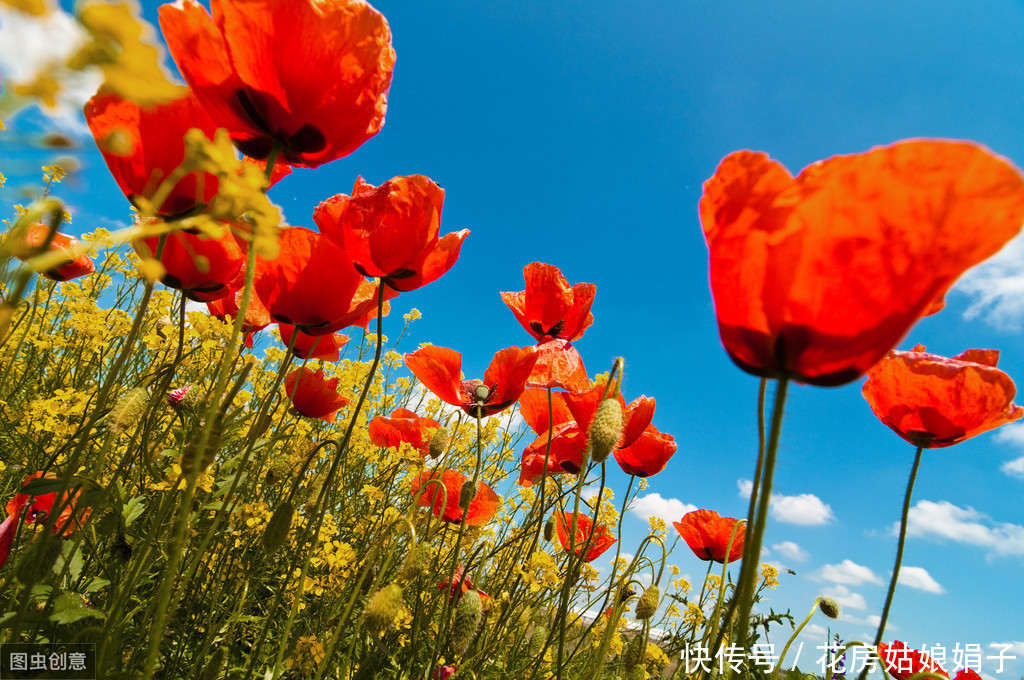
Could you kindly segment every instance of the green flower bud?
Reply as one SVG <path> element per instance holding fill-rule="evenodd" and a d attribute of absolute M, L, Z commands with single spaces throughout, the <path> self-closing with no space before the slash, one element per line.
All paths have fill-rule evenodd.
<path fill-rule="evenodd" d="M 603 462 L 613 450 L 621 434 L 623 426 L 623 419 L 622 408 L 617 399 L 612 398 L 603 400 L 596 412 L 590 433 L 592 459 L 596 462 Z"/>
<path fill-rule="evenodd" d="M 629 641 L 623 653 L 623 661 L 625 670 L 630 671 L 640 663 L 642 654 L 644 651 L 644 636 L 638 633 L 634 638 Z"/>
<path fill-rule="evenodd" d="M 144 414 L 149 400 L 149 391 L 143 387 L 136 387 L 126 392 L 115 404 L 105 419 L 108 430 L 115 435 L 120 435 L 125 433 L 139 422 Z"/>
<path fill-rule="evenodd" d="M 261 543 L 266 555 L 271 556 L 283 546 L 287 539 L 294 514 L 294 507 L 290 501 L 286 500 L 279 504 L 268 522 L 262 537 Z"/>
<path fill-rule="evenodd" d="M 470 504 L 477 495 L 479 491 L 479 483 L 474 483 L 473 480 L 466 480 L 461 487 L 459 499 L 459 507 L 464 510 L 468 511 Z"/>
<path fill-rule="evenodd" d="M 555 531 L 555 520 L 553 516 L 546 521 L 544 528 L 543 537 L 544 535 L 544 540 L 549 542 L 553 539 Z"/>
<path fill-rule="evenodd" d="M 451 634 L 451 647 L 454 654 L 463 655 L 469 647 L 480 625 L 483 615 L 483 607 L 479 593 L 473 589 L 462 594 L 456 607 Z"/>
<path fill-rule="evenodd" d="M 441 426 L 433 434 L 429 442 L 428 453 L 429 457 L 436 460 L 443 455 L 448 445 L 449 434 L 447 428 Z"/>
<path fill-rule="evenodd" d="M 202 680 L 219 680 L 226 660 L 226 648 L 222 646 L 215 651 L 206 665 L 203 669 L 200 678 Z"/>
<path fill-rule="evenodd" d="M 530 638 L 528 648 L 530 657 L 535 657 L 539 655 L 543 649 L 548 639 L 549 633 L 548 629 L 543 624 L 535 626 Z"/>
<path fill-rule="evenodd" d="M 657 585 L 650 585 L 638 600 L 635 611 L 635 617 L 639 620 L 645 620 L 651 618 L 656 612 L 660 599 L 660 592 Z"/>
<path fill-rule="evenodd" d="M 819 599 L 819 608 L 828 618 L 837 619 L 841 616 L 841 607 L 837 601 L 828 597 L 823 597 Z"/>
<path fill-rule="evenodd" d="M 376 634 L 382 634 L 393 628 L 403 605 L 403 592 L 401 586 L 393 583 L 385 586 L 370 597 L 364 610 L 364 619 L 367 629 Z"/>

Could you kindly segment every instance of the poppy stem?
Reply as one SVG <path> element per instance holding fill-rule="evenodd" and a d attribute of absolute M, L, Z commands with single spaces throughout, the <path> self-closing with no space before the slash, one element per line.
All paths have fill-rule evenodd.
<path fill-rule="evenodd" d="M 756 517 L 753 532 L 748 534 L 750 540 L 746 543 L 740 577 L 734 597 L 740 601 L 739 616 L 733 633 L 741 647 L 745 646 L 750 616 L 753 604 L 758 566 L 771 498 L 773 476 L 781 430 L 785 402 L 789 384 L 789 377 L 781 377 L 778 382 L 774 398 L 769 436 L 765 453 L 761 487 L 759 491 Z"/>
<path fill-rule="evenodd" d="M 877 648 L 882 641 L 886 625 L 898 580 L 905 544 L 912 493 L 922 458 L 924 447 L 918 445 L 908 482 L 903 505 L 897 551 L 892 575 L 873 646 Z M 860 676 L 859 680 L 865 680 L 866 670 Z"/>

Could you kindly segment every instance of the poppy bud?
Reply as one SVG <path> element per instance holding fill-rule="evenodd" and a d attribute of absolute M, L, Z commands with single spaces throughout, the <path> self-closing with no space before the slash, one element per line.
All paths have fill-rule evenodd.
<path fill-rule="evenodd" d="M 437 459 L 441 457 L 447 447 L 449 435 L 447 428 L 441 426 L 433 434 L 429 442 L 428 454 L 431 459 Z"/>
<path fill-rule="evenodd" d="M 481 598 L 478 592 L 471 589 L 462 595 L 456 608 L 452 626 L 451 645 L 453 653 L 457 655 L 463 655 L 470 645 L 482 620 L 483 610 Z"/>
<path fill-rule="evenodd" d="M 626 680 L 645 680 L 646 676 L 645 670 L 642 665 L 638 665 L 630 670 L 626 676 Z"/>
<path fill-rule="evenodd" d="M 44 534 L 39 534 L 29 545 L 15 566 L 15 577 L 24 584 L 37 582 L 51 573 L 58 557 L 62 554 L 62 541 L 55 538 L 48 537 Z"/>
<path fill-rule="evenodd" d="M 403 592 L 401 586 L 393 583 L 385 586 L 369 598 L 364 613 L 365 626 L 374 634 L 381 634 L 387 632 L 394 626 L 403 604 Z"/>
<path fill-rule="evenodd" d="M 544 528 L 544 540 L 550 542 L 553 538 L 555 530 L 555 520 L 553 516 L 546 521 Z"/>
<path fill-rule="evenodd" d="M 204 472 L 211 464 L 218 449 L 223 432 L 223 424 L 222 419 L 218 417 L 211 430 L 205 447 L 202 452 L 202 458 L 200 464 L 200 473 Z M 191 472 L 202 435 L 202 424 L 197 430 L 182 454 L 181 465 L 182 473 L 187 475 Z"/>
<path fill-rule="evenodd" d="M 621 434 L 623 425 L 622 407 L 616 399 L 604 399 L 597 409 L 591 429 L 590 436 L 592 457 L 595 462 L 603 462 L 614 448 Z"/>
<path fill-rule="evenodd" d="M 529 642 L 529 655 L 535 657 L 539 655 L 543 649 L 547 641 L 549 633 L 547 628 L 543 625 L 536 625 L 532 633 Z"/>
<path fill-rule="evenodd" d="M 292 470 L 287 461 L 279 460 L 272 463 L 266 473 L 264 480 L 266 485 L 271 486 L 275 484 L 279 481 L 287 478 Z"/>
<path fill-rule="evenodd" d="M 637 620 L 645 620 L 651 618 L 656 611 L 660 600 L 660 594 L 658 586 L 651 584 L 645 591 L 636 604 L 635 616 Z"/>
<path fill-rule="evenodd" d="M 467 511 L 471 503 L 477 495 L 479 491 L 479 484 L 471 480 L 467 479 L 462 485 L 459 497 L 459 507 Z"/>
<path fill-rule="evenodd" d="M 115 404 L 106 417 L 107 429 L 116 436 L 124 433 L 139 422 L 146 408 L 149 397 L 148 389 L 142 387 L 136 387 L 126 392 Z"/>
<path fill-rule="evenodd" d="M 110 552 L 113 557 L 122 563 L 126 563 L 131 559 L 132 553 L 132 548 L 123 535 L 118 534 L 110 548 Z"/>
<path fill-rule="evenodd" d="M 411 548 L 407 554 L 398 574 L 398 578 L 404 580 L 409 581 L 414 580 L 424 575 L 427 571 L 430 557 L 428 548 L 422 544 L 418 544 Z"/>
<path fill-rule="evenodd" d="M 198 398 L 195 391 L 191 386 L 187 385 L 176 389 L 168 393 L 167 398 L 168 405 L 178 411 L 185 410 L 192 410 L 198 402 Z"/>
<path fill-rule="evenodd" d="M 264 551 L 267 556 L 273 555 L 283 546 L 287 539 L 294 513 L 294 507 L 290 501 L 284 500 L 276 509 L 268 522 L 262 537 L 262 544 Z"/>
<path fill-rule="evenodd" d="M 819 608 L 828 618 L 837 619 L 841 616 L 841 607 L 837 601 L 828 597 L 823 597 L 819 599 Z"/>
<path fill-rule="evenodd" d="M 644 636 L 640 635 L 636 635 L 628 644 L 623 654 L 623 662 L 626 671 L 632 671 L 640 663 L 642 654 L 644 650 L 643 646 L 644 642 Z"/>
<path fill-rule="evenodd" d="M 201 680 L 217 680 L 221 677 L 221 673 L 226 660 L 226 648 L 222 646 L 215 651 L 204 668 L 200 677 Z"/>
<path fill-rule="evenodd" d="M 169 315 L 161 315 L 156 322 L 158 332 L 162 335 L 170 335 L 174 329 L 174 322 Z"/>

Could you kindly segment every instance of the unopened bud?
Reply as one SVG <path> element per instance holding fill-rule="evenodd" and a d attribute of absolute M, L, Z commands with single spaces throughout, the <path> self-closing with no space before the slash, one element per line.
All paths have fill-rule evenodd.
<path fill-rule="evenodd" d="M 658 586 L 651 584 L 645 591 L 637 602 L 635 613 L 636 619 L 641 620 L 645 620 L 651 618 L 656 611 L 660 600 L 660 594 Z"/>
<path fill-rule="evenodd" d="M 543 531 L 544 540 L 549 542 L 553 539 L 555 531 L 555 521 L 554 517 L 550 517 L 547 521 L 544 526 L 544 533 Z"/>
<path fill-rule="evenodd" d="M 453 653 L 457 655 L 463 655 L 470 645 L 480 625 L 483 615 L 483 607 L 480 595 L 476 590 L 470 590 L 462 595 L 456 608 L 452 626 L 451 645 Z"/>
<path fill-rule="evenodd" d="M 841 616 L 841 607 L 837 601 L 828 597 L 823 597 L 819 599 L 819 608 L 828 618 L 837 619 Z"/>
<path fill-rule="evenodd" d="M 374 634 L 384 633 L 392 629 L 395 624 L 403 604 L 403 592 L 401 586 L 393 583 L 385 586 L 369 598 L 364 613 L 365 626 Z"/>
<path fill-rule="evenodd" d="M 428 571 L 430 557 L 429 550 L 426 545 L 421 544 L 417 544 L 409 550 L 398 573 L 398 578 L 407 581 L 414 580 L 424 575 Z"/>
<path fill-rule="evenodd" d="M 198 398 L 194 389 L 187 385 L 180 388 L 174 389 L 167 394 L 167 404 L 178 411 L 185 410 L 192 410 L 198 402 Z"/>
<path fill-rule="evenodd" d="M 632 671 L 640 663 L 642 654 L 645 651 L 643 645 L 645 641 L 643 635 L 636 635 L 628 644 L 623 654 L 623 661 L 625 670 Z"/>
<path fill-rule="evenodd" d="M 429 457 L 436 460 L 441 457 L 447 448 L 449 435 L 447 428 L 441 426 L 433 434 L 429 442 L 428 453 Z"/>
<path fill-rule="evenodd" d="M 126 392 L 115 404 L 107 416 L 105 421 L 110 432 L 116 435 L 123 434 L 140 421 L 145 411 L 149 398 L 148 390 L 143 387 L 136 387 Z"/>
<path fill-rule="evenodd" d="M 529 642 L 529 655 L 534 657 L 539 656 L 547 641 L 549 633 L 547 628 L 543 625 L 536 625 L 532 633 Z"/>
<path fill-rule="evenodd" d="M 592 458 L 596 462 L 603 462 L 613 450 L 622 432 L 623 422 L 622 408 L 617 399 L 612 398 L 603 400 L 596 412 L 590 433 Z"/>
<path fill-rule="evenodd" d="M 642 665 L 638 665 L 627 672 L 626 680 L 645 680 L 646 674 L 644 667 Z"/>
<path fill-rule="evenodd" d="M 468 510 L 469 506 L 476 497 L 479 491 L 479 482 L 476 483 L 472 480 L 466 480 L 461 487 L 459 499 L 459 507 L 464 510 Z"/>
<path fill-rule="evenodd" d="M 262 537 L 262 546 L 266 555 L 273 555 L 283 546 L 287 539 L 294 514 L 294 507 L 290 501 L 285 500 L 276 508 L 267 525 Z"/>
<path fill-rule="evenodd" d="M 223 434 L 223 421 L 218 417 L 210 431 L 205 447 L 203 447 L 199 470 L 202 474 L 212 463 L 216 453 L 220 446 L 221 438 Z M 186 475 L 190 474 L 195 461 L 196 454 L 200 446 L 204 425 L 200 425 L 186 447 L 182 454 L 181 467 L 182 474 Z"/>
<path fill-rule="evenodd" d="M 226 648 L 222 645 L 213 654 L 202 671 L 201 680 L 219 680 L 226 660 Z"/>

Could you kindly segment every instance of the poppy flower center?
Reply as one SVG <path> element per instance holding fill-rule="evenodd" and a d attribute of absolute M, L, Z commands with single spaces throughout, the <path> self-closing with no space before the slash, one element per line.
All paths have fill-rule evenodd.
<path fill-rule="evenodd" d="M 237 148 L 244 154 L 258 160 L 266 160 L 276 140 L 281 146 L 281 153 L 285 160 L 291 163 L 301 163 L 303 155 L 316 153 L 325 148 L 327 143 L 324 135 L 316 126 L 307 123 L 290 135 L 282 128 L 272 126 L 270 119 L 286 117 L 285 113 L 275 99 L 265 93 L 246 87 L 235 90 L 236 110 L 264 135 L 250 138 L 233 140 Z"/>

